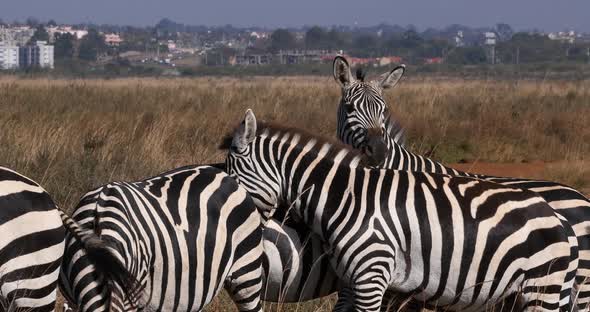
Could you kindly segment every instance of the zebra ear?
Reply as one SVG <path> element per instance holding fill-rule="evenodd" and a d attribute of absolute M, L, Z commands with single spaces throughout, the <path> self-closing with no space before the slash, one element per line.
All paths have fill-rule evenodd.
<path fill-rule="evenodd" d="M 382 75 L 381 80 L 379 84 L 382 89 L 392 88 L 393 87 L 399 82 L 403 75 L 405 71 L 406 66 L 402 64 L 402 65 L 398 66 L 389 72 Z"/>
<path fill-rule="evenodd" d="M 238 151 L 243 151 L 254 139 L 256 135 L 257 125 L 256 118 L 252 110 L 248 109 L 246 112 L 244 119 L 234 135 L 233 139 L 232 144 Z"/>
<path fill-rule="evenodd" d="M 333 72 L 334 78 L 339 85 L 343 88 L 350 84 L 353 80 L 349 64 L 345 58 L 341 56 L 336 56 L 333 62 Z"/>

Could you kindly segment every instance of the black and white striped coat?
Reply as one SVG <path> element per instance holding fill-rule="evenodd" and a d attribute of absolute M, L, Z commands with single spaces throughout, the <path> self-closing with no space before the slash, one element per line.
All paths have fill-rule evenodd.
<path fill-rule="evenodd" d="M 406 294 L 427 304 L 441 306 L 450 310 L 477 311 L 507 295 L 520 292 L 523 300 L 522 311 L 536 309 L 550 311 L 568 310 L 577 261 L 577 250 L 570 226 L 560 219 L 541 197 L 532 192 L 475 179 L 427 173 L 386 170 L 373 170 L 359 166 L 360 157 L 350 150 L 308 135 L 296 130 L 257 124 L 252 112 L 248 111 L 244 121 L 234 134 L 227 160 L 227 169 L 252 196 L 257 205 L 270 211 L 292 206 L 293 212 L 325 242 L 336 272 L 353 292 L 353 302 L 357 311 L 379 311 L 384 293 L 388 290 Z"/>
<path fill-rule="evenodd" d="M 138 301 L 137 310 L 162 311 L 200 311 L 215 297 L 225 285 L 240 311 L 261 311 L 262 263 L 263 255 L 261 217 L 246 191 L 219 169 L 208 166 L 186 166 L 137 182 L 116 182 L 105 185 L 85 194 L 73 214 L 73 218 L 108 242 L 115 246 L 114 251 L 136 278 L 142 292 Z M 88 262 L 77 241 L 68 236 L 60 283 L 68 300 L 78 306 L 80 311 L 105 311 L 111 303 L 111 311 L 127 311 L 136 309 L 115 302 L 114 308 L 108 287 Z"/>
<path fill-rule="evenodd" d="M 271 218 L 265 224 L 263 234 L 263 240 L 265 256 L 264 267 L 265 276 L 262 299 L 266 301 L 286 303 L 300 302 L 315 299 L 326 296 L 343 289 L 343 285 L 331 266 L 329 255 L 324 249 L 324 244 L 318 236 L 310 231 L 302 224 L 288 218 L 284 223 L 283 218 Z"/>
<path fill-rule="evenodd" d="M 57 286 L 57 280 L 64 247 L 65 230 L 55 204 L 47 192 L 35 182 L 7 168 L 0 167 L 0 310 L 5 311 L 20 309 L 30 311 L 54 311 Z"/>
<path fill-rule="evenodd" d="M 64 251 L 64 242 L 66 231 L 73 235 L 83 249 L 89 253 L 89 261 L 98 265 L 97 270 L 109 280 L 114 280 L 125 286 L 129 294 L 133 292 L 134 286 L 131 277 L 110 251 L 108 244 L 93 235 L 84 231 L 66 214 L 57 207 L 47 192 L 35 182 L 12 170 L 0 166 L 0 311 L 54 311 L 58 277 Z"/>
<path fill-rule="evenodd" d="M 395 86 L 402 77 L 405 67 L 400 66 L 385 74 L 377 81 L 365 82 L 361 74 L 357 79 L 352 77 L 349 65 L 343 57 L 337 57 L 334 61 L 334 78 L 342 89 L 342 97 L 338 111 L 338 126 L 337 135 L 341 141 L 363 151 L 368 156 L 373 158 L 372 163 L 382 168 L 447 174 L 457 176 L 469 176 L 513 187 L 523 188 L 538 193 L 554 209 L 570 223 L 577 237 L 580 251 L 580 266 L 577 272 L 576 280 L 579 285 L 578 304 L 581 309 L 587 308 L 590 298 L 590 201 L 578 191 L 568 186 L 549 181 L 496 177 L 466 173 L 447 167 L 440 163 L 423 156 L 415 154 L 407 150 L 402 143 L 403 137 L 403 130 L 395 119 L 390 115 L 387 105 L 382 96 L 383 90 Z"/>

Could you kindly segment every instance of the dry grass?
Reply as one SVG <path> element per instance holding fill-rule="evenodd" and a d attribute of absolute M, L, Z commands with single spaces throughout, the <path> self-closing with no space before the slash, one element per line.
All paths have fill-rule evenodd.
<path fill-rule="evenodd" d="M 318 78 L 256 78 L 247 80 L 206 78 L 185 80 L 145 79 L 105 80 L 19 80 L 0 77 L 0 145 L 0 163 L 26 174 L 43 185 L 63 208 L 72 208 L 83 191 L 112 180 L 133 180 L 186 164 L 220 162 L 225 155 L 216 148 L 221 137 L 239 121 L 246 108 L 253 108 L 258 118 L 276 121 L 305 128 L 321 135 L 334 136 L 336 111 L 341 92 L 329 76 Z M 588 156 L 590 149 L 590 82 L 576 82 L 416 81 L 406 80 L 394 90 L 387 92 L 387 97 L 393 111 L 407 129 L 410 149 L 449 162 L 467 160 L 513 162 L 543 161 L 550 162 L 545 177 L 585 188 L 590 187 Z M 322 311 L 333 301 L 316 301 L 300 307 L 290 305 L 282 311 Z M 223 297 L 214 303 L 210 311 L 234 310 Z"/>

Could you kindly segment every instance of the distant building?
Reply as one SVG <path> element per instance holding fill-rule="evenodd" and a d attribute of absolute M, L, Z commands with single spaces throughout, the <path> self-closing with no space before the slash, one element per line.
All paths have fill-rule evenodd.
<path fill-rule="evenodd" d="M 168 50 L 169 51 L 173 52 L 173 51 L 177 50 L 177 44 L 172 40 L 168 40 L 167 45 L 166 43 Z"/>
<path fill-rule="evenodd" d="M 18 68 L 19 64 L 19 47 L 15 45 L 9 45 L 5 43 L 0 42 L 0 69 L 14 69 Z"/>
<path fill-rule="evenodd" d="M 487 45 L 496 45 L 497 41 L 497 38 L 496 33 L 492 32 L 485 32 L 484 35 L 484 44 Z"/>
<path fill-rule="evenodd" d="M 236 55 L 234 59 L 230 60 L 229 64 L 234 65 L 261 65 L 270 64 L 272 60 L 272 55 L 270 54 L 245 54 L 243 55 Z"/>
<path fill-rule="evenodd" d="M 398 64 L 402 63 L 403 60 L 402 57 L 394 56 L 383 56 L 385 57 L 378 58 L 378 60 L 377 64 L 380 66 L 387 66 L 391 64 Z"/>
<path fill-rule="evenodd" d="M 104 36 L 104 40 L 107 45 L 112 46 L 118 46 L 124 41 L 120 36 L 119 34 L 105 34 Z"/>
<path fill-rule="evenodd" d="M 442 64 L 444 61 L 445 60 L 441 57 L 435 57 L 431 58 L 427 58 L 424 60 L 425 64 Z"/>
<path fill-rule="evenodd" d="M 8 27 L 0 26 L 0 42 L 9 42 L 18 46 L 26 45 L 32 37 L 34 35 L 35 29 L 28 26 L 24 26 Z"/>
<path fill-rule="evenodd" d="M 496 64 L 496 48 L 497 38 L 496 33 L 492 32 L 485 32 L 483 35 L 483 42 L 485 49 L 487 58 L 491 64 Z"/>
<path fill-rule="evenodd" d="M 461 47 L 465 46 L 464 35 L 463 31 L 458 31 L 454 38 L 456 48 L 457 47 Z"/>
<path fill-rule="evenodd" d="M 257 39 L 265 39 L 270 37 L 270 33 L 266 32 L 260 32 L 254 31 L 250 33 L 250 37 L 253 37 Z"/>
<path fill-rule="evenodd" d="M 88 35 L 88 31 L 86 30 L 77 30 L 70 26 L 57 26 L 53 27 L 47 27 L 46 30 L 49 34 L 50 40 L 54 40 L 52 39 L 55 38 L 55 34 L 63 34 L 67 33 L 72 35 L 73 36 L 78 40 L 82 39 L 83 38 L 87 35 Z"/>
<path fill-rule="evenodd" d="M 47 45 L 47 41 L 38 41 L 33 45 L 24 46 L 19 48 L 19 64 L 21 68 L 37 67 L 42 68 L 54 68 L 54 47 L 51 45 Z"/>
<path fill-rule="evenodd" d="M 577 41 L 585 43 L 590 43 L 590 33 L 583 33 L 578 35 Z"/>
<path fill-rule="evenodd" d="M 327 56 L 333 57 L 337 52 L 326 50 L 282 50 L 275 56 L 280 64 L 295 64 L 318 63 L 323 62 Z"/>
<path fill-rule="evenodd" d="M 375 58 L 362 58 L 352 57 L 348 57 L 347 60 L 350 64 L 351 66 L 368 65 L 377 63 Z"/>
<path fill-rule="evenodd" d="M 549 33 L 548 35 L 549 39 L 554 40 L 560 41 L 572 44 L 576 41 L 576 37 L 580 37 L 576 35 L 575 31 L 567 31 L 569 32 L 565 32 Z"/>

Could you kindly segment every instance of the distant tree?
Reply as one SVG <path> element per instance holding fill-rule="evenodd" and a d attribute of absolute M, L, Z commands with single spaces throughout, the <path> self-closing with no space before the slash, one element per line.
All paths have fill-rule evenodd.
<path fill-rule="evenodd" d="M 482 47 L 463 47 L 461 48 L 457 48 L 452 51 L 447 57 L 446 62 L 453 64 L 481 64 L 485 63 L 487 59 L 485 51 Z"/>
<path fill-rule="evenodd" d="M 73 34 L 67 33 L 62 34 L 56 33 L 55 35 L 54 50 L 54 54 L 56 59 L 69 59 L 73 58 L 75 49 L 74 46 L 75 38 Z"/>
<path fill-rule="evenodd" d="M 451 50 L 452 46 L 449 41 L 440 39 L 434 39 L 428 40 L 423 42 L 416 50 L 416 56 L 422 58 L 445 57 L 447 51 Z"/>
<path fill-rule="evenodd" d="M 271 50 L 275 52 L 281 50 L 292 49 L 297 46 L 297 42 L 294 34 L 286 29 L 276 29 L 271 35 Z"/>
<path fill-rule="evenodd" d="M 96 61 L 98 57 L 106 51 L 106 45 L 104 41 L 104 37 L 98 33 L 95 29 L 90 29 L 87 35 L 81 40 L 79 50 L 79 58 L 83 60 L 90 61 Z"/>
<path fill-rule="evenodd" d="M 33 17 L 28 17 L 25 23 L 25 24 L 33 28 L 37 27 L 40 23 L 39 20 Z"/>
<path fill-rule="evenodd" d="M 330 39 L 328 33 L 322 28 L 318 26 L 314 26 L 307 31 L 305 37 L 305 47 L 308 49 L 321 49 L 325 48 L 330 45 Z"/>
<path fill-rule="evenodd" d="M 549 39 L 547 36 L 538 34 L 515 33 L 510 40 L 501 43 L 497 46 L 498 56 L 503 63 L 531 63 L 545 62 L 560 61 L 568 57 L 569 49 L 569 44 Z"/>
<path fill-rule="evenodd" d="M 402 36 L 402 40 L 400 41 L 401 47 L 410 49 L 414 49 L 418 47 L 422 44 L 424 40 L 420 36 L 417 31 L 413 29 L 408 29 Z"/>
<path fill-rule="evenodd" d="M 57 26 L 57 22 L 56 24 L 55 20 L 52 19 L 48 21 L 46 25 L 49 27 L 53 27 Z"/>
<path fill-rule="evenodd" d="M 341 32 L 336 29 L 331 29 L 333 30 L 329 31 L 327 35 L 329 43 L 328 49 L 345 49 L 343 48 L 351 43 L 350 33 L 347 33 Z"/>
<path fill-rule="evenodd" d="M 502 23 L 498 23 L 496 26 L 496 31 L 498 35 L 500 40 L 503 41 L 509 40 L 513 37 L 514 32 L 512 28 L 509 24 Z"/>
<path fill-rule="evenodd" d="M 158 22 L 155 26 L 155 30 L 158 37 L 159 38 L 172 39 L 176 39 L 177 33 L 185 31 L 185 25 L 177 23 L 167 18 L 164 18 Z"/>
<path fill-rule="evenodd" d="M 34 43 L 37 41 L 48 41 L 49 39 L 49 35 L 44 26 L 40 24 L 38 26 L 37 24 L 34 34 L 29 41 L 29 43 Z"/>
<path fill-rule="evenodd" d="M 363 35 L 356 37 L 353 41 L 351 49 L 353 54 L 360 57 L 372 57 L 376 56 L 377 52 L 379 49 L 379 42 L 378 38 L 374 35 Z"/>

